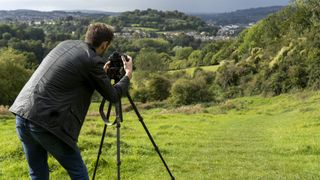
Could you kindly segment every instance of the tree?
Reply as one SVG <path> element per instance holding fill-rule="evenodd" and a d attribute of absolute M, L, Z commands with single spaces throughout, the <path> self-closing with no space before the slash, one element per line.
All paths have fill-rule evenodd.
<path fill-rule="evenodd" d="M 220 66 L 218 70 L 217 69 L 216 83 L 220 85 L 222 89 L 227 89 L 228 87 L 237 85 L 239 77 L 238 78 L 237 68 L 234 62 L 224 62 L 224 64 Z"/>
<path fill-rule="evenodd" d="M 152 49 L 145 49 L 145 48 L 141 50 L 134 61 L 135 61 L 134 63 L 137 69 L 143 71 L 158 71 L 166 69 L 166 66 L 161 57 L 159 53 Z"/>
<path fill-rule="evenodd" d="M 313 89 L 315 90 L 319 90 L 320 88 L 320 54 L 320 50 L 316 49 L 314 49 L 310 52 L 310 56 L 309 54 L 311 60 L 310 61 L 312 62 L 309 62 L 308 70 L 309 74 L 308 79 L 308 86 Z"/>
<path fill-rule="evenodd" d="M 0 34 L 6 33 L 6 32 L 11 34 L 13 31 L 11 27 L 9 25 L 5 24 L 0 24 Z"/>
<path fill-rule="evenodd" d="M 13 38 L 8 41 L 8 47 L 21 51 L 23 51 L 27 53 L 33 53 L 36 58 L 35 60 L 29 61 L 29 63 L 30 65 L 35 64 L 39 64 L 41 61 L 44 55 L 44 51 L 45 51 L 40 40 L 36 41 L 32 40 L 22 40 L 22 41 L 16 38 Z"/>
<path fill-rule="evenodd" d="M 163 39 L 157 38 L 159 39 L 149 38 L 145 38 L 136 40 L 132 43 L 137 49 L 148 48 L 152 48 L 156 50 L 158 52 L 167 52 L 169 49 L 169 42 Z"/>
<path fill-rule="evenodd" d="M 204 65 L 203 60 L 203 56 L 204 56 L 201 50 L 196 50 L 194 51 L 189 55 L 188 59 L 188 63 L 190 67 L 199 66 Z"/>
<path fill-rule="evenodd" d="M 0 52 L 0 104 L 7 105 L 11 105 L 21 89 L 31 75 L 31 71 L 24 68 L 24 64 L 26 63 L 27 59 L 23 54 L 18 52 L 11 49 L 2 49 Z"/>
<path fill-rule="evenodd" d="M 192 53 L 193 49 L 192 47 L 187 47 L 175 46 L 173 49 L 173 50 L 175 53 L 175 58 L 178 60 L 183 60 L 188 58 L 191 53 Z"/>
<path fill-rule="evenodd" d="M 186 79 L 182 78 L 184 79 L 178 79 L 173 85 L 171 91 L 171 95 L 170 100 L 176 105 L 190 105 L 188 104 L 207 102 L 213 100 L 212 95 L 207 84 L 205 80 L 200 78 L 194 79 Z"/>
<path fill-rule="evenodd" d="M 161 76 L 157 76 L 159 75 L 152 77 L 148 82 L 147 84 L 148 100 L 154 101 L 155 100 L 164 100 L 168 98 L 170 94 L 170 92 L 171 84 L 169 80 Z"/>
<path fill-rule="evenodd" d="M 196 49 L 200 46 L 201 42 L 200 40 L 196 40 L 193 36 L 190 36 L 186 34 L 182 33 L 178 34 L 180 35 L 174 36 L 174 37 L 170 39 L 170 43 L 171 42 L 173 46 L 179 46 L 186 47 L 190 46 L 194 49 Z"/>
<path fill-rule="evenodd" d="M 26 35 L 28 39 L 37 40 L 41 40 L 39 41 L 44 42 L 45 36 L 44 32 L 43 30 L 39 28 L 34 28 L 30 27 L 26 29 Z"/>
<path fill-rule="evenodd" d="M 11 33 L 7 32 L 6 32 L 2 34 L 2 38 L 5 40 L 10 40 L 12 36 Z"/>

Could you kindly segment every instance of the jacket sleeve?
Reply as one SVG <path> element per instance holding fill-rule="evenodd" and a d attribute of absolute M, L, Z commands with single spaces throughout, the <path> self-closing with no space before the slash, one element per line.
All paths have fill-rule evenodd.
<path fill-rule="evenodd" d="M 114 103 L 118 101 L 120 97 L 126 95 L 128 90 L 130 81 L 128 77 L 124 76 L 120 81 L 113 86 L 109 78 L 105 72 L 103 68 L 103 67 L 105 63 L 100 57 L 96 57 L 93 59 L 93 63 L 89 70 L 90 81 L 98 92 L 106 99 L 110 102 Z"/>

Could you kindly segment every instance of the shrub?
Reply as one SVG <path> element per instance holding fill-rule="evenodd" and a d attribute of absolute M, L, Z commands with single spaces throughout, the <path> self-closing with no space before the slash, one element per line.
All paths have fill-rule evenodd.
<path fill-rule="evenodd" d="M 238 78 L 237 68 L 234 62 L 226 62 L 222 65 L 221 65 L 217 71 L 216 82 L 218 84 L 223 88 L 221 89 L 225 89 L 231 86 L 237 85 L 239 77 Z"/>
<path fill-rule="evenodd" d="M 164 100 L 168 98 L 170 94 L 170 92 L 171 84 L 169 80 L 165 78 L 158 75 L 151 78 L 147 83 L 147 87 L 148 95 L 147 99 L 152 101 L 157 100 Z"/>
<path fill-rule="evenodd" d="M 135 61 L 135 65 L 138 70 L 145 71 L 158 71 L 166 69 L 166 65 L 165 62 L 163 62 L 162 56 L 154 50 L 152 49 L 142 49 L 136 57 Z"/>
<path fill-rule="evenodd" d="M 173 48 L 173 50 L 175 53 L 175 58 L 178 60 L 187 59 L 189 56 L 193 51 L 192 47 L 185 47 L 177 46 Z"/>
<path fill-rule="evenodd" d="M 319 59 L 320 51 L 315 49 L 310 53 L 309 58 L 310 60 L 308 70 L 309 74 L 308 79 L 308 87 L 313 88 L 311 89 L 319 90 L 320 88 L 320 57 Z"/>
<path fill-rule="evenodd" d="M 142 88 L 140 89 L 134 89 L 131 94 L 132 94 L 132 96 L 133 100 L 138 101 L 144 103 L 146 103 L 148 98 L 148 91 L 146 89 Z"/>
<path fill-rule="evenodd" d="M 271 93 L 271 95 L 279 95 L 284 91 L 283 86 L 284 83 L 283 83 L 287 77 L 285 73 L 286 72 L 276 72 L 278 73 L 273 73 L 269 79 L 267 81 L 266 86 L 264 92 L 268 94 L 269 93 Z"/>
<path fill-rule="evenodd" d="M 207 102 L 212 100 L 213 99 L 206 82 L 204 79 L 192 79 L 191 80 L 187 79 L 180 79 L 175 82 L 172 87 L 171 91 L 171 95 L 170 99 L 173 104 L 178 105 L 187 105 L 202 102 Z"/>
<path fill-rule="evenodd" d="M 196 50 L 194 51 L 189 55 L 188 60 L 188 65 L 191 67 L 204 65 L 203 60 L 203 56 L 204 56 L 201 50 Z"/>

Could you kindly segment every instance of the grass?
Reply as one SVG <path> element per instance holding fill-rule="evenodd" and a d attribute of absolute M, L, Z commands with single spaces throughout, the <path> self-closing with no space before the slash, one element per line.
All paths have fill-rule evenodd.
<path fill-rule="evenodd" d="M 320 171 L 320 92 L 302 92 L 293 94 L 287 94 L 271 98 L 257 97 L 245 97 L 232 100 L 216 105 L 194 106 L 199 109 L 195 115 L 191 108 L 179 108 L 181 111 L 157 108 L 148 110 L 140 110 L 149 129 L 173 173 L 177 179 L 287 179 L 320 179 Z M 143 129 L 133 112 L 125 112 L 121 130 L 121 139 L 122 179 L 170 179 L 160 159 L 154 150 Z M 0 179 L 28 179 L 27 168 L 21 146 L 16 136 L 13 119 L 4 118 L 0 122 Z M 83 157 L 91 177 L 96 159 L 100 139 L 103 128 L 103 124 L 98 116 L 88 116 L 82 130 L 79 142 Z M 107 134 L 96 179 L 116 179 L 116 147 L 115 127 L 108 127 Z M 66 179 L 67 174 L 55 160 L 50 157 L 49 162 L 52 179 Z M 97 109 L 99 104 L 93 104 L 89 111 L 93 114 Z"/>

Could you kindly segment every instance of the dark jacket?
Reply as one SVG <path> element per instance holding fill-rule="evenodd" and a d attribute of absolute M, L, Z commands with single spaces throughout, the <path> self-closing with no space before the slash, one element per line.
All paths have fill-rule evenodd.
<path fill-rule="evenodd" d="M 116 85 L 112 86 L 110 81 L 103 69 L 105 62 L 102 58 L 95 53 L 94 49 L 90 48 L 89 45 L 82 41 L 69 40 L 62 42 L 49 53 L 44 59 L 20 92 L 10 110 L 13 113 L 31 121 L 36 124 L 48 130 L 73 148 L 77 147 L 77 142 L 79 134 L 91 101 L 91 97 L 95 89 L 105 98 L 113 103 L 119 100 L 119 97 L 127 93 L 129 84 L 129 78 L 125 75 Z"/>

